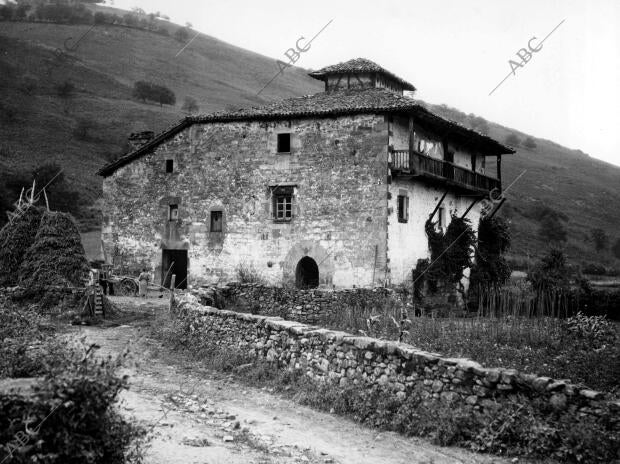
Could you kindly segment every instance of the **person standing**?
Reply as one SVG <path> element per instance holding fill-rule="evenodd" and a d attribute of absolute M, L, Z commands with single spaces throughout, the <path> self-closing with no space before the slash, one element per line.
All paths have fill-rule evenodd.
<path fill-rule="evenodd" d="M 150 279 L 150 275 L 144 267 L 138 278 L 139 284 L 139 296 L 145 298 L 147 297 L 148 288 L 148 284 Z"/>

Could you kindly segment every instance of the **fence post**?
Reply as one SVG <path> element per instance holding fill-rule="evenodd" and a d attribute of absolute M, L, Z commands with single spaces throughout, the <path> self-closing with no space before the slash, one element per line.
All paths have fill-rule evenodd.
<path fill-rule="evenodd" d="M 174 301 L 174 295 L 175 285 L 176 275 L 172 273 L 170 284 L 170 294 L 169 311 L 171 312 L 173 307 Z"/>

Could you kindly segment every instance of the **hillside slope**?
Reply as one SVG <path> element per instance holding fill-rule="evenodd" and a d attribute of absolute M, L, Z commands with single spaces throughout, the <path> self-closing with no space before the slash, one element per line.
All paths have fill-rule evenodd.
<path fill-rule="evenodd" d="M 300 68 L 289 68 L 257 96 L 258 91 L 279 71 L 275 60 L 233 46 L 208 36 L 201 35 L 179 54 L 184 45 L 173 38 L 141 30 L 118 26 L 97 26 L 87 33 L 91 26 L 16 22 L 0 22 L 0 107 L 2 111 L 0 166 L 10 169 L 29 169 L 39 164 L 54 160 L 66 167 L 69 178 L 92 200 L 99 195 L 101 180 L 94 173 L 106 160 L 121 153 L 130 132 L 142 130 L 161 131 L 184 116 L 181 107 L 187 95 L 198 101 L 201 113 L 260 104 L 277 98 L 314 93 L 321 87 Z M 132 100 L 133 84 L 140 80 L 146 80 L 168 87 L 177 95 L 177 105 L 168 107 Z M 59 60 L 54 52 L 69 36 L 75 40 L 87 32 L 75 52 L 68 52 Z M 75 90 L 63 98 L 58 95 L 58 87 L 67 82 L 74 84 Z"/>
<path fill-rule="evenodd" d="M 320 83 L 308 77 L 302 68 L 290 68 L 276 79 L 258 96 L 257 92 L 279 71 L 275 60 L 234 46 L 202 34 L 179 55 L 184 44 L 172 38 L 141 30 L 118 26 L 100 25 L 87 32 L 91 26 L 0 21 L 0 172 L 25 170 L 49 161 L 56 161 L 66 169 L 68 180 L 79 189 L 86 202 L 95 204 L 90 217 L 82 221 L 85 226 L 93 226 L 98 223 L 97 199 L 101 189 L 101 179 L 94 174 L 97 168 L 126 149 L 126 137 L 130 132 L 149 129 L 159 132 L 185 115 L 181 109 L 185 96 L 195 97 L 202 113 L 255 105 L 281 98 L 315 93 L 323 88 Z M 565 226 L 569 233 L 567 251 L 574 261 L 594 261 L 617 265 L 609 252 L 596 254 L 588 239 L 592 228 L 599 227 L 606 231 L 613 242 L 620 234 L 620 212 L 612 207 L 620 201 L 620 169 L 549 141 L 534 138 L 537 146 L 533 149 L 518 148 L 518 154 L 504 158 L 504 185 L 508 186 L 522 171 L 527 171 L 506 194 L 509 200 L 504 212 L 512 221 L 514 239 L 513 254 L 517 257 L 536 256 L 549 245 L 538 236 L 539 220 L 532 215 L 535 206 L 544 205 L 567 216 Z M 169 87 L 177 96 L 176 106 L 163 106 L 135 101 L 131 96 L 133 85 L 137 80 L 147 80 Z M 503 142 L 510 133 L 515 133 L 523 140 L 527 135 L 489 122 L 489 134 Z M 86 33 L 76 50 L 57 58 L 53 50 L 61 48 L 68 37 L 78 38 Z M 465 114 L 441 105 L 431 108 L 445 116 L 468 124 Z M 76 87 L 69 95 L 59 96 L 59 88 L 68 81 Z"/>

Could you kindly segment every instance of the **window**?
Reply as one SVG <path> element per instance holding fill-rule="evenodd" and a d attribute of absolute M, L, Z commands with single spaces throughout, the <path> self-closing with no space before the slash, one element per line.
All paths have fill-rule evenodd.
<path fill-rule="evenodd" d="M 174 221 L 178 220 L 178 205 L 174 204 L 175 205 L 169 205 L 169 221 Z"/>
<path fill-rule="evenodd" d="M 408 221 L 409 199 L 409 197 L 405 195 L 398 195 L 397 199 L 398 221 L 404 223 Z"/>
<path fill-rule="evenodd" d="M 293 195 L 294 191 L 293 187 L 284 187 L 280 186 L 272 189 L 273 201 L 273 218 L 277 221 L 290 221 L 293 216 Z"/>
<path fill-rule="evenodd" d="M 284 133 L 282 134 L 277 134 L 277 152 L 280 153 L 290 153 L 290 147 L 291 149 L 290 142 L 290 133 Z"/>
<path fill-rule="evenodd" d="M 167 159 L 165 163 L 166 174 L 167 173 L 172 173 L 174 169 L 174 160 L 170 159 Z"/>
<path fill-rule="evenodd" d="M 223 212 L 221 211 L 211 211 L 210 216 L 210 231 L 213 232 L 222 232 L 223 228 Z"/>

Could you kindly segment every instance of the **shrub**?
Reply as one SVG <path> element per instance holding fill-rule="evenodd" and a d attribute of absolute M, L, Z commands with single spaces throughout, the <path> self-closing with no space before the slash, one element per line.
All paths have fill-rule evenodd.
<path fill-rule="evenodd" d="M 138 18 L 134 14 L 128 13 L 124 15 L 123 15 L 122 19 L 124 24 L 130 27 L 135 27 L 138 23 Z"/>
<path fill-rule="evenodd" d="M 96 12 L 94 15 L 94 24 L 101 25 L 99 24 L 104 24 L 109 21 L 108 15 L 102 12 Z"/>
<path fill-rule="evenodd" d="M 567 231 L 563 225 L 560 220 L 553 216 L 546 216 L 541 219 L 538 234 L 541 239 L 545 241 L 558 242 L 566 242 L 568 237 Z"/>
<path fill-rule="evenodd" d="M 524 147 L 530 150 L 536 149 L 537 145 L 535 141 L 532 137 L 528 136 L 525 140 L 523 144 Z"/>
<path fill-rule="evenodd" d="M 485 216 L 479 220 L 477 247 L 475 249 L 475 262 L 472 268 L 470 276 L 470 284 L 475 289 L 481 286 L 497 286 L 502 285 L 507 282 L 510 276 L 511 272 L 507 262 L 503 255 L 509 250 L 511 240 L 509 228 L 507 221 L 501 217 L 495 216 L 491 217 Z"/>
<path fill-rule="evenodd" d="M 515 147 L 520 145 L 520 140 L 516 134 L 510 133 L 505 139 L 505 143 L 510 146 Z"/>
<path fill-rule="evenodd" d="M 264 283 L 264 279 L 258 270 L 253 266 L 255 265 L 242 262 L 237 265 L 236 269 L 236 273 L 238 281 L 242 283 L 256 283 L 260 284 Z"/>
<path fill-rule="evenodd" d="M 564 291 L 568 290 L 570 273 L 568 269 L 564 253 L 559 248 L 551 248 L 546 255 L 541 258 L 541 259 L 527 275 L 527 279 L 537 291 Z"/>
<path fill-rule="evenodd" d="M 184 43 L 188 41 L 190 37 L 190 32 L 188 28 L 186 27 L 181 27 L 176 30 L 174 34 L 175 39 L 179 41 Z"/>
<path fill-rule="evenodd" d="M 142 101 L 153 101 L 159 103 L 161 106 L 165 104 L 174 105 L 176 102 L 175 94 L 169 89 L 163 86 L 160 86 L 150 82 L 144 81 L 139 81 L 134 84 L 133 96 Z"/>
<path fill-rule="evenodd" d="M 603 316 L 587 316 L 580 312 L 566 320 L 566 327 L 569 333 L 580 339 L 585 341 L 588 346 L 592 348 L 599 348 L 603 345 L 616 343 L 617 339 L 617 334 L 612 322 Z"/>
<path fill-rule="evenodd" d="M 462 279 L 464 270 L 472 266 L 472 255 L 471 251 L 475 243 L 475 235 L 468 220 L 453 215 L 445 233 L 436 230 L 435 225 L 430 218 L 426 221 L 425 228 L 431 255 L 431 264 L 426 274 L 428 280 L 442 284 L 455 285 Z"/>
<path fill-rule="evenodd" d="M 43 376 L 33 395 L 0 392 L 0 461 L 9 458 L 11 463 L 45 462 L 50 463 L 120 463 L 140 462 L 146 430 L 121 418 L 115 407 L 119 392 L 127 386 L 126 378 L 117 377 L 115 372 L 122 362 L 123 356 L 115 360 L 93 358 L 94 349 L 78 342 L 54 337 L 53 331 L 41 331 L 41 317 L 22 309 L 8 310 L 5 304 L 0 304 L 1 338 L 9 343 L 0 344 L 0 376 Z"/>

